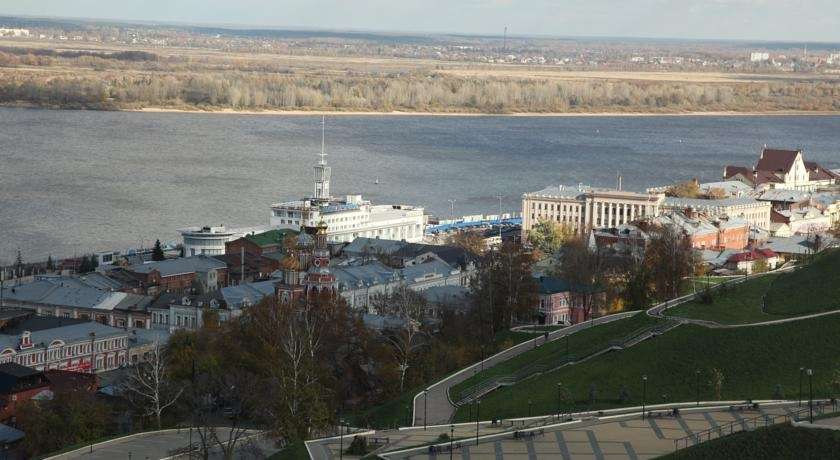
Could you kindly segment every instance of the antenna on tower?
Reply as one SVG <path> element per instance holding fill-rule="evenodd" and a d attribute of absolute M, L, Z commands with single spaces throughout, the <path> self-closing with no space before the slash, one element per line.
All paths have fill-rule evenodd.
<path fill-rule="evenodd" d="M 325 116 L 322 116 L 322 137 L 320 157 L 320 163 L 318 164 L 325 165 L 326 163 L 325 158 L 327 154 L 325 152 Z"/>
<path fill-rule="evenodd" d="M 507 33 L 508 27 L 506 26 L 504 27 L 503 42 L 503 51 L 507 51 L 507 47 L 506 43 L 507 39 Z"/>

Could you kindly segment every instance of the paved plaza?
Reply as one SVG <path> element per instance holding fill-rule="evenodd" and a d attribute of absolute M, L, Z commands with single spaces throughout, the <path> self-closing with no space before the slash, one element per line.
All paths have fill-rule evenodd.
<path fill-rule="evenodd" d="M 673 452 L 675 448 L 675 440 L 693 437 L 710 429 L 717 429 L 738 431 L 785 421 L 797 411 L 796 403 L 759 406 L 758 410 L 744 407 L 732 411 L 727 407 L 705 408 L 685 408 L 676 417 L 664 409 L 655 416 L 643 420 L 639 413 L 589 418 L 563 424 L 547 424 L 546 420 L 521 422 L 517 425 L 506 424 L 502 426 L 483 423 L 479 425 L 479 443 L 475 439 L 475 424 L 456 424 L 452 457 L 458 459 L 516 459 L 527 460 L 550 459 L 649 459 Z M 377 438 L 388 443 L 375 452 L 388 459 L 443 459 L 451 457 L 447 443 L 441 443 L 438 436 L 450 433 L 450 424 L 432 427 L 382 431 L 367 435 L 368 439 Z M 338 439 L 309 442 L 310 450 L 315 460 L 339 458 Z M 343 440 L 345 448 L 353 440 L 350 435 Z M 438 444 L 435 452 L 430 451 L 430 444 Z M 355 458 L 344 453 L 343 458 Z"/>

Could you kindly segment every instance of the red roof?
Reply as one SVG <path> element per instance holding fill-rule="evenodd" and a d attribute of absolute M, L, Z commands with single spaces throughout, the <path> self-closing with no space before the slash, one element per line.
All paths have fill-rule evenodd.
<path fill-rule="evenodd" d="M 806 161 L 804 164 L 806 168 L 809 172 L 809 176 L 810 180 L 833 180 L 838 178 L 838 175 L 831 171 L 824 168 L 815 162 L 810 162 Z"/>
<path fill-rule="evenodd" d="M 735 254 L 729 257 L 728 262 L 738 262 L 751 261 L 770 258 L 777 257 L 776 253 L 770 249 L 766 248 L 761 248 L 757 249 L 753 249 L 749 251 Z"/>
<path fill-rule="evenodd" d="M 801 152 L 798 150 L 789 150 L 769 149 L 765 148 L 762 152 L 759 160 L 755 167 L 756 171 L 781 172 L 787 172 L 791 169 L 796 158 Z"/>
<path fill-rule="evenodd" d="M 723 178 L 726 179 L 730 179 L 736 175 L 741 174 L 746 180 L 754 181 L 753 172 L 750 168 L 745 167 L 741 166 L 736 166 L 728 165 L 725 166 Z"/>
<path fill-rule="evenodd" d="M 764 171 L 758 170 L 760 171 L 756 171 L 755 179 L 755 183 L 758 185 L 768 183 L 781 183 L 784 181 L 780 177 L 769 171 Z"/>

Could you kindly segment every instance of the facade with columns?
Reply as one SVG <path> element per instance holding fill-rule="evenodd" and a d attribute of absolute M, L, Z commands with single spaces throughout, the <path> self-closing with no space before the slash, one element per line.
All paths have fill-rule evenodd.
<path fill-rule="evenodd" d="M 664 194 L 641 193 L 603 188 L 594 188 L 580 185 L 576 187 L 551 186 L 539 191 L 524 194 L 522 211 L 523 223 L 522 228 L 524 237 L 540 221 L 547 220 L 573 228 L 577 233 L 584 234 L 594 228 L 608 228 L 617 227 L 644 218 L 655 217 L 660 215 Z"/>

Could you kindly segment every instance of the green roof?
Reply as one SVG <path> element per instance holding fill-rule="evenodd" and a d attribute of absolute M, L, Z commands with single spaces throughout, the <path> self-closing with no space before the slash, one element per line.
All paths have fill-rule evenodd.
<path fill-rule="evenodd" d="M 287 229 L 277 230 L 279 229 L 274 229 L 263 233 L 246 235 L 245 238 L 250 241 L 261 247 L 269 246 L 269 245 L 282 243 L 285 236 L 290 234 L 295 235 L 299 232 Z"/>

